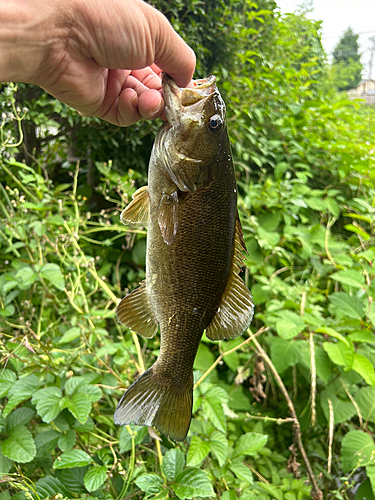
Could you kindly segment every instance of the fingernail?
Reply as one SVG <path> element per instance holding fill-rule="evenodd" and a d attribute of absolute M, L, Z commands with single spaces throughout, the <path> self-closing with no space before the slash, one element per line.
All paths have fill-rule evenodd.
<path fill-rule="evenodd" d="M 159 101 L 157 105 L 158 106 L 154 106 L 156 107 L 152 109 L 152 113 L 155 114 L 156 114 L 161 111 L 162 103 L 162 99 L 160 95 Z"/>
<path fill-rule="evenodd" d="M 138 107 L 138 96 L 136 92 L 134 90 L 134 95 L 130 102 L 131 102 L 132 106 L 137 109 Z"/>

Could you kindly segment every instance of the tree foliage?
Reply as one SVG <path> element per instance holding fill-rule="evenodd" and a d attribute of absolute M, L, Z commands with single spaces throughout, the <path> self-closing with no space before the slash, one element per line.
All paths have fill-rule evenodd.
<path fill-rule="evenodd" d="M 194 366 L 196 383 L 192 425 L 186 441 L 177 445 L 149 429 L 132 425 L 119 428 L 113 424 L 113 413 L 121 393 L 158 356 L 159 339 L 142 339 L 117 324 L 114 311 L 118 299 L 145 277 L 145 231 L 119 225 L 119 214 L 137 187 L 146 183 L 147 163 L 157 124 L 145 123 L 121 130 L 92 118 L 85 119 L 33 86 L 7 84 L 1 92 L 0 273 L 0 347 L 3 364 L 0 374 L 0 482 L 8 488 L 0 495 L 0 500 L 52 497 L 113 500 L 123 498 L 211 498 L 253 500 L 318 498 L 320 490 L 325 498 L 373 498 L 375 489 L 374 454 L 375 341 L 374 230 L 375 223 L 374 112 L 371 107 L 363 107 L 321 90 L 325 56 L 321 47 L 319 25 L 301 16 L 278 17 L 271 2 L 189 2 L 157 3 L 198 53 L 199 77 L 210 71 L 216 74 L 227 105 L 229 128 L 237 170 L 240 212 L 248 253 L 244 277 L 254 296 L 257 311 L 251 328 L 239 339 L 214 343 L 203 337 Z"/>
<path fill-rule="evenodd" d="M 357 86 L 361 79 L 363 68 L 361 61 L 361 55 L 359 52 L 359 46 L 358 41 L 359 35 L 354 33 L 350 26 L 344 33 L 333 51 L 333 56 L 332 75 L 338 90 L 348 90 Z"/>

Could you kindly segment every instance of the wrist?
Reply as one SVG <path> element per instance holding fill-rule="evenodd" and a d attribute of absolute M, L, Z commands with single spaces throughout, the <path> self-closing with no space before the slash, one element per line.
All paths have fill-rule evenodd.
<path fill-rule="evenodd" d="M 1 0 L 0 5 L 0 82 L 8 81 L 32 83 L 38 84 L 43 72 L 43 64 L 53 50 L 53 46 L 63 39 L 62 32 L 67 29 L 67 23 L 62 22 L 63 14 L 61 5 L 65 3 L 55 5 L 55 0 Z"/>

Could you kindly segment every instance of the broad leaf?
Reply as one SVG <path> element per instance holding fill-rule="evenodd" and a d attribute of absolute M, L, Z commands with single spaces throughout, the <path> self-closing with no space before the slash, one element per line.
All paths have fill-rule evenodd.
<path fill-rule="evenodd" d="M 187 457 L 187 466 L 195 466 L 201 463 L 208 454 L 210 450 L 210 446 L 208 442 L 204 441 L 198 436 L 196 435 L 192 437 Z"/>
<path fill-rule="evenodd" d="M 253 484 L 253 477 L 251 472 L 247 466 L 241 461 L 237 462 L 233 462 L 229 465 L 229 469 L 236 475 L 236 477 L 242 481 L 245 481 L 249 483 L 249 484 Z"/>
<path fill-rule="evenodd" d="M 106 479 L 107 474 L 107 470 L 105 466 L 95 465 L 89 469 L 86 473 L 84 477 L 84 483 L 87 490 L 91 492 L 97 490 L 101 486 L 102 486 Z"/>
<path fill-rule="evenodd" d="M 364 303 L 361 299 L 354 295 L 350 295 L 344 292 L 337 292 L 330 295 L 329 298 L 330 301 L 335 307 L 337 315 L 340 317 L 344 316 L 356 319 L 361 319 L 364 314 Z"/>
<path fill-rule="evenodd" d="M 36 408 L 38 413 L 44 422 L 49 423 L 53 421 L 57 417 L 61 411 L 60 400 L 61 402 L 62 393 L 60 389 L 56 386 L 52 386 L 41 389 L 35 393 L 32 399 L 32 403 L 36 405 Z"/>
<path fill-rule="evenodd" d="M 76 435 L 74 430 L 70 429 L 65 433 L 60 435 L 59 439 L 57 444 L 61 451 L 64 452 L 69 450 L 74 446 L 76 439 Z"/>
<path fill-rule="evenodd" d="M 6 427 L 9 433 L 10 430 L 18 425 L 24 425 L 29 423 L 31 419 L 35 414 L 34 410 L 25 406 L 14 411 L 7 417 L 6 422 Z"/>
<path fill-rule="evenodd" d="M 375 387 L 363 387 L 356 392 L 355 400 L 358 405 L 363 418 L 365 421 L 369 421 L 375 423 Z"/>
<path fill-rule="evenodd" d="M 73 449 L 68 451 L 64 453 L 56 459 L 53 465 L 53 468 L 58 469 L 70 468 L 77 467 L 82 467 L 92 463 L 92 459 L 87 453 L 82 450 Z"/>
<path fill-rule="evenodd" d="M 215 386 L 210 388 L 207 392 L 204 397 L 203 404 L 203 411 L 205 415 L 219 431 L 225 432 L 226 428 L 226 422 L 225 418 L 224 411 L 222 404 L 228 401 L 228 394 L 220 387 Z"/>
<path fill-rule="evenodd" d="M 192 499 L 198 497 L 206 498 L 207 497 L 214 497 L 215 494 L 210 481 L 205 471 L 194 468 L 187 468 L 177 476 L 176 481 L 172 488 L 176 495 L 181 499 Z"/>
<path fill-rule="evenodd" d="M 179 474 L 180 474 L 183 469 L 185 465 L 185 457 L 183 452 L 177 448 L 172 448 L 166 452 L 163 458 L 162 469 L 163 473 L 169 481 L 174 481 Z"/>
<path fill-rule="evenodd" d="M 331 399 L 334 415 L 334 423 L 337 424 L 344 422 L 350 419 L 356 412 L 354 405 L 349 401 L 343 401 L 337 397 L 334 393 L 328 390 L 323 390 L 320 396 L 322 409 L 328 423 L 330 418 L 329 413 L 329 408 L 328 399 Z"/>
<path fill-rule="evenodd" d="M 364 356 L 355 352 L 353 362 L 352 369 L 361 375 L 368 385 L 375 386 L 375 375 L 374 368 L 370 361 Z"/>
<path fill-rule="evenodd" d="M 354 352 L 353 347 L 348 346 L 342 342 L 335 343 L 323 342 L 323 348 L 327 353 L 332 362 L 339 366 L 344 366 L 346 370 L 350 370 L 353 366 Z"/>
<path fill-rule="evenodd" d="M 268 436 L 258 433 L 250 432 L 241 436 L 237 442 L 232 455 L 232 459 L 239 457 L 243 455 L 252 455 L 262 448 L 267 442 Z"/>
<path fill-rule="evenodd" d="M 77 393 L 70 397 L 67 396 L 61 399 L 60 404 L 60 409 L 67 408 L 78 421 L 82 423 L 85 423 L 88 417 L 91 410 L 91 402 L 87 395 L 83 393 Z"/>
<path fill-rule="evenodd" d="M 281 373 L 291 366 L 297 364 L 300 359 L 300 342 L 296 341 L 292 342 L 281 338 L 274 338 L 271 345 L 271 358 L 278 372 Z"/>
<path fill-rule="evenodd" d="M 60 434 L 60 433 L 54 430 L 49 430 L 39 433 L 35 438 L 35 443 L 37 450 L 37 457 L 41 457 L 45 455 L 51 451 L 56 447 Z"/>
<path fill-rule="evenodd" d="M 291 311 L 286 310 L 279 313 L 278 314 L 280 318 L 276 323 L 276 329 L 279 336 L 287 340 L 293 338 L 305 329 L 305 323 L 301 316 Z"/>
<path fill-rule="evenodd" d="M 209 440 L 210 448 L 211 452 L 213 452 L 217 459 L 219 463 L 220 467 L 224 464 L 227 458 L 228 442 L 226 435 L 218 431 L 214 431 L 210 436 L 210 442 Z"/>
<path fill-rule="evenodd" d="M 142 474 L 135 480 L 135 484 L 143 491 L 148 495 L 152 495 L 156 494 L 160 492 L 164 489 L 164 485 L 163 480 L 159 475 L 152 473 L 148 474 Z"/>
<path fill-rule="evenodd" d="M 64 290 L 65 286 L 65 280 L 61 272 L 60 268 L 57 264 L 49 263 L 43 266 L 40 271 L 40 275 L 50 281 L 56 288 L 60 290 Z"/>
<path fill-rule="evenodd" d="M 121 428 L 119 439 L 119 449 L 121 453 L 131 450 L 132 446 L 132 435 L 128 431 L 127 425 Z M 130 424 L 131 430 L 135 433 L 134 440 L 136 445 L 142 442 L 147 434 L 147 427 L 143 426 L 139 426 L 134 424 Z"/>
<path fill-rule="evenodd" d="M 76 339 L 80 337 L 81 333 L 81 331 L 79 327 L 72 327 L 65 332 L 62 337 L 58 342 L 58 344 L 70 343 L 71 342 Z"/>
<path fill-rule="evenodd" d="M 30 462 L 36 456 L 36 447 L 32 436 L 29 430 L 23 425 L 18 425 L 9 431 L 9 437 L 1 443 L 1 448 L 4 455 L 8 458 L 17 462 L 24 463 Z"/>
<path fill-rule="evenodd" d="M 358 466 L 362 466 L 367 464 L 375 447 L 373 439 L 368 433 L 357 430 L 346 433 L 342 441 L 341 448 L 341 461 L 343 470 L 345 473 L 349 472 L 354 468 Z"/>
<path fill-rule="evenodd" d="M 356 288 L 362 288 L 364 284 L 364 278 L 362 274 L 358 271 L 352 270 L 349 270 L 345 271 L 339 271 L 331 275 L 331 278 L 344 284 Z"/>

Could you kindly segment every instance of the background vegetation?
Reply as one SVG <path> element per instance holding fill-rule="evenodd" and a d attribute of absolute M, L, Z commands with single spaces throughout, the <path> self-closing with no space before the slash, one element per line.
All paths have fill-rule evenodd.
<path fill-rule="evenodd" d="M 113 424 L 113 412 L 123 391 L 158 355 L 159 339 L 142 339 L 115 323 L 115 302 L 144 278 L 146 231 L 129 229 L 119 223 L 119 214 L 136 188 L 146 183 L 148 158 L 158 124 L 145 122 L 123 130 L 91 118 L 84 118 L 33 86 L 6 84 L 1 92 L 0 161 L 0 314 L 2 367 L 0 374 L 0 500 L 59 498 L 101 500 L 217 497 L 226 500 L 298 500 L 306 498 L 373 499 L 375 488 L 375 447 L 373 436 L 375 421 L 375 291 L 374 270 L 375 182 L 374 109 L 346 99 L 345 95 L 327 91 L 325 55 L 320 40 L 319 23 L 305 19 L 304 13 L 280 17 L 273 1 L 154 1 L 198 54 L 198 78 L 214 72 L 227 104 L 229 129 L 238 178 L 240 212 L 248 253 L 244 277 L 254 296 L 257 309 L 251 329 L 238 339 L 227 342 L 202 341 L 195 364 L 196 385 L 192 425 L 186 441 L 177 445 L 149 429 L 132 425 L 119 428 Z"/>

